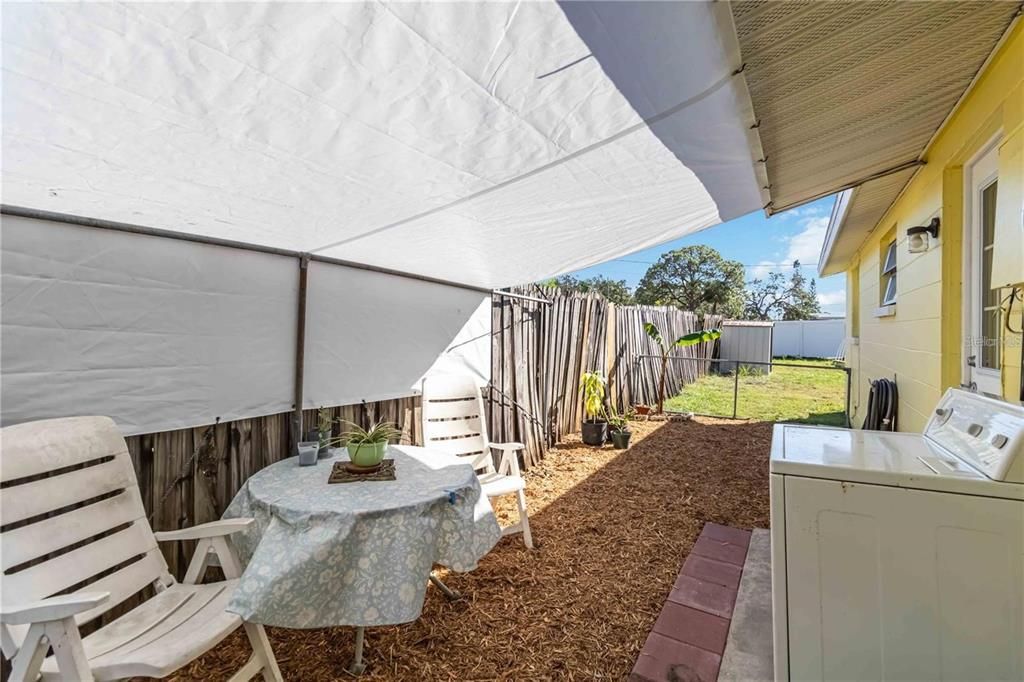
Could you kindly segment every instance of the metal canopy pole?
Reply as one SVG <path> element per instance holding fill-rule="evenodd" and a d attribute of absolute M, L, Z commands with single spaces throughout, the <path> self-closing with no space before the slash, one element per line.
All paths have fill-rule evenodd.
<path fill-rule="evenodd" d="M 500 290 L 496 289 L 491 291 L 492 295 L 502 297 L 533 302 L 545 305 L 552 305 L 552 301 L 548 299 L 544 298 L 535 297 L 523 294 L 514 293 L 506 290 Z"/>
<path fill-rule="evenodd" d="M 299 280 L 296 331 L 295 367 L 292 426 L 291 431 L 291 453 L 295 453 L 298 442 L 302 440 L 303 414 L 304 353 L 305 347 L 306 310 L 309 263 L 310 259 L 309 254 L 300 254 L 299 259 Z"/>

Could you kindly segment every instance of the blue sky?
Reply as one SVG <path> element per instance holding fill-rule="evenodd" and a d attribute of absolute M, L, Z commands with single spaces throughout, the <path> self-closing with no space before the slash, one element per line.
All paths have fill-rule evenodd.
<path fill-rule="evenodd" d="M 821 279 L 817 278 L 817 264 L 834 198 L 827 197 L 769 218 L 759 211 L 664 244 L 572 273 L 580 278 L 601 275 L 618 280 L 625 280 L 629 286 L 635 287 L 649 266 L 664 252 L 684 246 L 705 244 L 716 249 L 726 258 L 745 264 L 747 281 L 762 276 L 773 270 L 789 273 L 792 260 L 800 260 L 805 274 L 816 279 L 823 312 L 832 315 L 843 315 L 845 310 L 845 276 L 840 274 Z"/>

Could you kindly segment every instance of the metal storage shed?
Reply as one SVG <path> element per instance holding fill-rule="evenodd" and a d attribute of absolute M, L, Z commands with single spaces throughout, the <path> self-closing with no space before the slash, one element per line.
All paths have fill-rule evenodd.
<path fill-rule="evenodd" d="M 772 340 L 774 321 L 744 321 L 724 321 L 719 344 L 719 356 L 723 362 L 718 363 L 721 373 L 731 373 L 736 365 L 729 361 L 740 361 L 739 366 L 751 372 L 768 373 L 772 370 L 770 364 L 745 364 L 749 363 L 770 363 L 772 358 Z"/>

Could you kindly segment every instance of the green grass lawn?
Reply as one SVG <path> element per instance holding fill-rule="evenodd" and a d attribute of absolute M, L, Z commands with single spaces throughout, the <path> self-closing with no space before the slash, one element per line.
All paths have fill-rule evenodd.
<path fill-rule="evenodd" d="M 819 369 L 775 366 L 769 375 L 740 372 L 739 381 L 737 417 L 761 421 L 779 421 L 840 426 L 845 426 L 846 373 L 832 369 L 822 369 L 837 366 L 830 360 L 776 360 L 780 362 L 803 365 Z M 685 387 L 680 394 L 665 401 L 665 409 L 669 411 L 691 411 L 696 413 L 729 417 L 733 417 L 734 376 L 708 375 Z"/>

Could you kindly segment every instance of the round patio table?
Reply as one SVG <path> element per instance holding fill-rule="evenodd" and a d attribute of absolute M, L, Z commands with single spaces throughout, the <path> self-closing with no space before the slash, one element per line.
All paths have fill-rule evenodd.
<path fill-rule="evenodd" d="M 249 622 L 288 628 L 357 626 L 355 670 L 361 669 L 362 627 L 407 623 L 419 617 L 432 567 L 437 563 L 457 572 L 471 571 L 502 536 L 498 523 L 471 465 L 451 455 L 412 446 L 389 446 L 386 457 L 394 459 L 396 481 L 363 481 L 328 484 L 333 462 L 348 460 L 345 450 L 333 450 L 315 466 L 300 467 L 295 456 L 262 469 L 247 480 L 224 513 L 224 518 L 252 517 L 257 521 L 236 537 L 236 545 L 246 567 L 227 609 Z"/>

